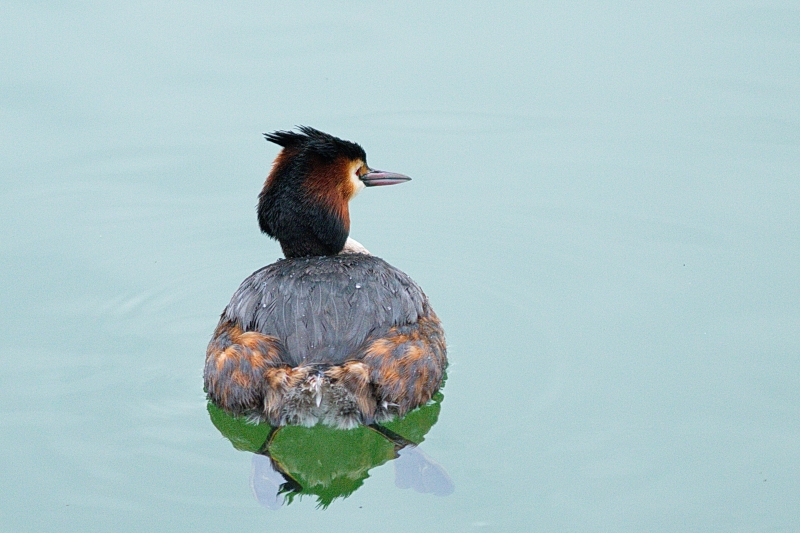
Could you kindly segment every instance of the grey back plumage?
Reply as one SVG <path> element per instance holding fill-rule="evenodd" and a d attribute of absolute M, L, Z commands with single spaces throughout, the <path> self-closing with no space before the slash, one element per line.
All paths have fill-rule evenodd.
<path fill-rule="evenodd" d="M 242 283 L 222 316 L 236 323 L 246 331 L 256 331 L 279 338 L 286 350 L 287 363 L 294 367 L 300 364 L 340 364 L 355 357 L 368 340 L 377 338 L 394 326 L 413 324 L 428 312 L 427 298 L 419 286 L 405 274 L 377 257 L 361 254 L 343 254 L 330 256 L 282 259 L 257 271 Z"/>

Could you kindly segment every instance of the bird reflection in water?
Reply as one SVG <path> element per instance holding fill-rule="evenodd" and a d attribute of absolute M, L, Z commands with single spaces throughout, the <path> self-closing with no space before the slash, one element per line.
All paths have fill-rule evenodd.
<path fill-rule="evenodd" d="M 213 424 L 238 450 L 254 452 L 252 460 L 251 485 L 254 496 L 261 505 L 270 509 L 277 509 L 305 496 L 316 498 L 318 507 L 327 508 L 335 499 L 345 498 L 361 487 L 372 469 L 391 461 L 394 466 L 396 487 L 444 497 L 454 491 L 454 484 L 442 466 L 426 455 L 418 446 L 431 428 L 437 422 L 443 396 L 440 390 L 429 403 L 411 412 L 403 418 L 373 426 L 362 426 L 348 430 L 335 429 L 322 425 L 312 427 L 288 426 L 277 428 L 265 424 L 253 425 L 244 419 L 231 417 L 209 402 L 208 409 Z"/>

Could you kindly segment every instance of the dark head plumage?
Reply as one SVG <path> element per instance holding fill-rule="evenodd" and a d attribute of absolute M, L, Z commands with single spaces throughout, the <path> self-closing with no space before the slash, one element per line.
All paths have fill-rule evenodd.
<path fill-rule="evenodd" d="M 277 131 L 270 133 L 265 133 L 264 136 L 267 140 L 287 149 L 310 153 L 329 160 L 339 157 L 345 157 L 352 160 L 361 159 L 366 165 L 366 153 L 359 144 L 339 138 L 307 126 L 298 126 L 299 132 L 287 131 Z"/>
<path fill-rule="evenodd" d="M 404 175 L 372 170 L 367 165 L 365 152 L 359 144 L 341 139 L 307 126 L 300 126 L 297 131 L 280 131 L 264 134 L 265 138 L 283 148 L 276 159 L 259 197 L 258 218 L 261 231 L 279 241 L 286 257 L 334 255 L 342 251 L 349 234 L 350 224 L 348 202 L 364 187 L 400 183 L 411 179 Z"/>

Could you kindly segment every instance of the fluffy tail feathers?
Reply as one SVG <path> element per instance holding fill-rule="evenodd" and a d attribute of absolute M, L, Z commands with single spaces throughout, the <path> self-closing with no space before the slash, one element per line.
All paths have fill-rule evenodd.
<path fill-rule="evenodd" d="M 312 426 L 320 422 L 333 427 L 347 428 L 389 420 L 427 402 L 439 388 L 446 363 L 444 337 L 435 315 L 421 320 L 418 324 L 391 329 L 386 335 L 371 342 L 352 360 L 339 365 L 308 364 L 292 367 L 286 364 L 285 349 L 277 338 L 255 332 L 245 332 L 239 326 L 222 319 L 208 347 L 204 375 L 207 395 L 218 407 L 235 416 L 243 415 L 257 421 L 268 421 L 272 426 L 293 425 Z"/>

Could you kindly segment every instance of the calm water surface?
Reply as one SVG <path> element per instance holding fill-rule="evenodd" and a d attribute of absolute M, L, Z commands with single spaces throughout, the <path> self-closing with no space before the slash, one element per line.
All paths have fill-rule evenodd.
<path fill-rule="evenodd" d="M 587 3 L 495 6 L 467 2 L 386 6 L 349 2 L 308 4 L 84 3 L 35 4 L 11 1 L 0 7 L 0 42 L 4 74 L 0 80 L 0 274 L 0 448 L 0 531 L 207 531 L 245 529 L 264 531 L 353 531 L 369 525 L 388 531 L 794 531 L 800 521 L 800 66 L 800 9 L 795 2 Z M 258 233 L 254 205 L 275 151 L 259 134 L 304 123 L 362 143 L 373 166 L 412 175 L 409 185 L 364 191 L 352 205 L 353 236 L 423 285 L 447 328 L 451 363 L 438 418 L 419 448 L 453 484 L 449 496 L 418 492 L 385 450 L 359 463 L 361 485 L 323 510 L 312 495 L 272 510 L 260 492 L 269 480 L 257 451 L 260 428 L 232 440 L 203 398 L 202 370 L 205 347 L 223 307 L 243 278 L 281 255 L 278 245 Z M 282 453 L 304 438 L 285 438 Z"/>

